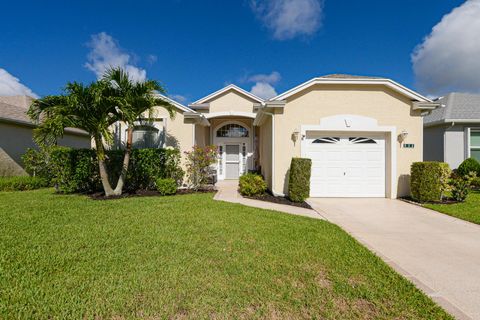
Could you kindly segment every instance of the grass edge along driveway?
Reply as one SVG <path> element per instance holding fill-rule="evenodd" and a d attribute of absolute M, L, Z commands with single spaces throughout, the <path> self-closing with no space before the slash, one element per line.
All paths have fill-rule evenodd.
<path fill-rule="evenodd" d="M 461 203 L 451 204 L 424 204 L 425 207 L 457 218 L 477 224 L 480 224 L 480 191 L 476 190 L 471 192 L 467 198 L 465 202 Z"/>
<path fill-rule="evenodd" d="M 0 193 L 0 318 L 41 319 L 85 318 L 90 319 L 170 318 L 174 319 L 211 318 L 368 319 L 453 319 L 448 314 L 376 256 L 338 227 L 328 222 L 212 200 L 212 194 L 201 194 L 166 197 L 131 198 L 107 201 L 94 201 L 84 196 L 70 195 L 55 195 L 51 189 Z"/>

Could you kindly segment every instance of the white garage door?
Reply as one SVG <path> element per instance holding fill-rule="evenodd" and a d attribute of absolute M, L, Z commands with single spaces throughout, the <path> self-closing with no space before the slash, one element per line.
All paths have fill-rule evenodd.
<path fill-rule="evenodd" d="M 343 135 L 337 134 L 321 135 L 317 134 L 313 135 L 307 135 L 305 157 L 312 160 L 311 186 L 310 197 L 385 197 L 385 138 L 382 134 L 378 136 L 366 135 Z"/>

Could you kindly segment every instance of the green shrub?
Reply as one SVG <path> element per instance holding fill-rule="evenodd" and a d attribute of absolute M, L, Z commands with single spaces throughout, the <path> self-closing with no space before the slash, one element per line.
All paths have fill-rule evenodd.
<path fill-rule="evenodd" d="M 243 175 L 239 178 L 239 191 L 242 195 L 247 196 L 255 196 L 264 194 L 267 188 L 265 181 L 261 175 L 252 173 L 247 174 Z"/>
<path fill-rule="evenodd" d="M 477 178 L 472 179 L 471 186 L 471 188 L 476 189 L 480 189 L 480 177 L 475 177 Z"/>
<path fill-rule="evenodd" d="M 156 188 L 159 193 L 163 196 L 176 194 L 177 190 L 177 183 L 174 179 L 170 178 L 160 178 L 156 180 Z"/>
<path fill-rule="evenodd" d="M 461 202 L 465 201 L 469 193 L 473 183 L 477 178 L 476 173 L 471 172 L 467 175 L 461 176 L 457 175 L 450 180 L 451 193 L 454 200 Z"/>
<path fill-rule="evenodd" d="M 289 197 L 291 201 L 298 202 L 302 202 L 309 197 L 310 191 L 311 159 L 299 158 L 292 158 L 291 163 L 289 176 L 288 191 Z"/>
<path fill-rule="evenodd" d="M 53 147 L 43 147 L 39 149 L 28 148 L 25 154 L 22 155 L 22 160 L 25 171 L 31 176 L 40 177 L 45 179 L 50 182 L 53 176 L 53 170 L 50 159 L 50 153 Z"/>
<path fill-rule="evenodd" d="M 411 177 L 410 186 L 412 198 L 421 202 L 427 202 L 440 201 L 443 197 L 446 191 L 449 189 L 448 184 L 448 180 L 451 174 L 451 171 L 447 163 L 439 162 L 416 162 L 411 165 Z"/>
<path fill-rule="evenodd" d="M 459 176 L 463 176 L 467 175 L 471 172 L 473 172 L 478 176 L 480 176 L 480 163 L 474 158 L 468 158 L 462 162 L 456 171 Z"/>
<path fill-rule="evenodd" d="M 191 151 L 185 152 L 187 160 L 186 167 L 187 172 L 187 176 L 190 187 L 196 190 L 208 184 L 212 175 L 212 170 L 211 165 L 217 162 L 217 147 L 212 145 L 203 147 L 194 146 Z"/>
<path fill-rule="evenodd" d="M 85 192 L 93 192 L 102 190 L 95 151 L 91 149 L 74 149 L 66 147 L 56 147 L 51 151 L 50 158 L 53 173 L 52 182 L 56 187 L 58 192 L 64 193 Z M 151 190 L 156 188 L 155 183 L 157 178 L 172 178 L 179 184 L 183 178 L 183 171 L 180 166 L 180 154 L 178 150 L 158 149 L 136 149 L 132 150 L 128 173 L 127 174 L 125 188 L 127 190 L 149 189 Z M 124 150 L 110 150 L 106 152 L 106 164 L 111 184 L 116 184 L 119 175 L 121 171 L 124 153 Z"/>
<path fill-rule="evenodd" d="M 49 185 L 48 181 L 45 178 L 26 176 L 17 176 L 13 177 L 0 177 L 0 191 L 18 191 L 31 190 L 48 187 Z"/>

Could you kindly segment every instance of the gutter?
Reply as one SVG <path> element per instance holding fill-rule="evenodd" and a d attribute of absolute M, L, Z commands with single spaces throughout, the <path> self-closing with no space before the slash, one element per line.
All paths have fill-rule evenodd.
<path fill-rule="evenodd" d="M 37 127 L 35 124 L 27 121 L 19 120 L 15 120 L 8 118 L 0 117 L 0 124 L 1 122 L 5 123 L 18 125 L 31 128 L 33 129 Z M 85 136 L 90 137 L 90 135 L 86 132 L 80 129 L 72 128 L 66 128 L 65 127 L 64 132 L 72 135 Z"/>
<path fill-rule="evenodd" d="M 443 124 L 458 123 L 474 124 L 478 124 L 480 121 L 480 119 L 442 119 L 444 120 L 440 120 L 424 124 L 424 127 L 429 127 Z"/>

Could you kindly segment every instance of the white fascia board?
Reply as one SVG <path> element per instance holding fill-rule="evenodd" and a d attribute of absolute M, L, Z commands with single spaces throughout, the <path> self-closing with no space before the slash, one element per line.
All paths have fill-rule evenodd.
<path fill-rule="evenodd" d="M 440 120 L 428 123 L 424 123 L 424 127 L 428 127 L 435 126 L 443 124 L 448 124 L 457 123 L 462 124 L 460 123 L 467 124 L 476 124 L 480 125 L 480 119 L 442 119 L 444 120 Z"/>
<path fill-rule="evenodd" d="M 174 100 L 162 94 L 158 93 L 154 94 L 159 98 L 166 101 L 171 104 L 173 105 L 177 108 L 185 112 L 195 112 L 195 111 L 189 108 Z"/>
<path fill-rule="evenodd" d="M 264 100 L 257 96 L 233 84 L 231 84 L 227 86 L 202 98 L 196 101 L 191 104 L 192 106 L 195 105 L 204 103 L 210 100 L 215 97 L 220 95 L 228 91 L 229 90 L 234 90 L 256 101 L 260 103 L 264 103 Z"/>
<path fill-rule="evenodd" d="M 256 113 L 250 112 L 230 111 L 224 111 L 222 112 L 218 112 L 208 113 L 204 115 L 207 119 L 224 116 L 235 116 L 251 118 L 253 119 L 256 118 Z"/>
<path fill-rule="evenodd" d="M 197 124 L 204 126 L 210 126 L 210 122 L 208 120 L 204 115 L 193 111 L 194 112 L 188 112 L 184 113 L 184 118 L 187 119 L 194 119 Z"/>
<path fill-rule="evenodd" d="M 210 108 L 210 104 L 208 103 L 204 103 L 200 104 L 190 104 L 189 107 L 193 110 L 208 110 Z"/>
<path fill-rule="evenodd" d="M 432 102 L 414 102 L 413 105 L 412 109 L 415 110 L 427 110 L 429 111 L 434 110 L 440 107 L 441 105 L 440 103 Z"/>
<path fill-rule="evenodd" d="M 388 79 L 366 79 L 344 78 L 314 78 L 279 95 L 269 100 L 269 101 L 273 101 L 284 100 L 291 96 L 312 86 L 318 84 L 348 84 L 371 85 L 384 85 L 414 100 L 421 102 L 432 102 L 431 100 L 408 88 L 392 80 Z"/>

